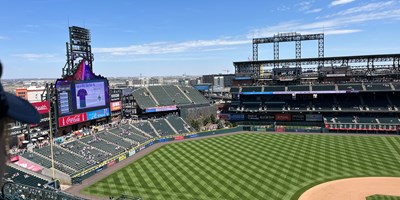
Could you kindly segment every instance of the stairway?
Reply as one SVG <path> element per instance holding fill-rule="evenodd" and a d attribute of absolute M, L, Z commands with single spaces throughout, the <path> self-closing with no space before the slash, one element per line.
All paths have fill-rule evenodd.
<path fill-rule="evenodd" d="M 159 138 L 160 137 L 161 137 L 158 132 L 152 124 L 153 123 L 148 122 L 150 126 Z"/>
<path fill-rule="evenodd" d="M 171 128 L 175 133 L 175 134 L 179 134 L 179 133 L 172 125 L 167 119 L 164 119 L 166 122 Z"/>
<path fill-rule="evenodd" d="M 177 87 L 180 92 L 191 102 L 193 102 L 193 100 L 189 98 L 189 95 L 188 97 L 184 91 L 182 91 L 182 89 L 180 87 L 175 85 L 175 87 Z"/>
<path fill-rule="evenodd" d="M 145 136 L 149 138 L 153 138 L 154 137 L 149 134 L 136 127 L 131 124 L 130 125 L 131 127 L 145 135 Z"/>
<path fill-rule="evenodd" d="M 155 102 L 157 106 L 161 105 L 159 103 L 150 91 L 150 89 L 149 91 L 147 87 L 145 87 L 145 89 L 150 95 Z"/>

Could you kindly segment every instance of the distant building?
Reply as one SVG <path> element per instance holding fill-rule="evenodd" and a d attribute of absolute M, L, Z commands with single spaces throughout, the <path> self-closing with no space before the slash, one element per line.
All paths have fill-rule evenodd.
<path fill-rule="evenodd" d="M 42 101 L 41 96 L 42 95 L 44 90 L 45 90 L 45 88 L 44 86 L 40 87 L 35 86 L 31 86 L 27 88 L 27 100 L 32 103 L 35 102 L 40 102 Z"/>
<path fill-rule="evenodd" d="M 231 87 L 232 85 L 232 81 L 235 77 L 235 74 L 211 74 L 209 75 L 203 75 L 202 78 L 202 83 L 208 83 L 213 85 L 214 86 L 227 87 Z"/>
<path fill-rule="evenodd" d="M 215 92 L 222 92 L 226 90 L 226 88 L 230 88 L 235 77 L 235 74 L 213 74 L 209 75 L 203 75 L 202 78 L 202 83 L 205 84 L 211 84 L 212 91 Z"/>
<path fill-rule="evenodd" d="M 20 97 L 27 100 L 28 98 L 27 99 L 27 94 L 28 92 L 26 88 L 17 88 L 15 91 L 16 96 Z"/>

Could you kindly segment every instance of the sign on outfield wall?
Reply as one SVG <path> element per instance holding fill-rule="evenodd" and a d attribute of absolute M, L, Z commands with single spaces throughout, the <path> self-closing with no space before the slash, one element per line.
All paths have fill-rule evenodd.
<path fill-rule="evenodd" d="M 103 166 L 100 167 L 95 169 L 95 173 L 97 173 L 103 170 Z"/>
<path fill-rule="evenodd" d="M 126 154 L 121 155 L 118 159 L 119 161 L 120 162 L 126 159 Z"/>
<path fill-rule="evenodd" d="M 306 117 L 306 121 L 310 121 L 315 122 L 323 121 L 323 116 L 320 114 L 307 114 Z"/>
<path fill-rule="evenodd" d="M 135 155 L 136 151 L 134 148 L 133 150 L 129 151 L 128 155 L 129 157 Z"/>
<path fill-rule="evenodd" d="M 173 139 L 176 140 L 183 140 L 184 138 L 184 136 L 177 136 Z"/>
<path fill-rule="evenodd" d="M 301 114 L 293 114 L 292 117 L 292 121 L 304 121 L 305 120 L 305 116 Z"/>
<path fill-rule="evenodd" d="M 275 121 L 291 121 L 291 115 L 289 114 L 276 114 L 275 117 Z"/>
<path fill-rule="evenodd" d="M 110 167 L 116 164 L 116 160 L 113 160 L 106 165 L 109 167 Z"/>

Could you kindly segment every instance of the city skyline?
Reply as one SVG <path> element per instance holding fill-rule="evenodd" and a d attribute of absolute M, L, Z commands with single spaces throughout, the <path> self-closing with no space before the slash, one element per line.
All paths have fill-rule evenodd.
<path fill-rule="evenodd" d="M 252 56 L 251 38 L 256 37 L 269 37 L 281 32 L 318 33 L 325 32 L 325 56 L 357 55 L 372 54 L 399 53 L 399 43 L 396 36 L 400 19 L 400 3 L 394 0 L 383 1 L 337 0 L 315 1 L 317 0 L 268 2 L 260 1 L 245 2 L 217 1 L 188 2 L 176 1 L 151 1 L 141 2 L 121 1 L 117 3 L 88 1 L 54 1 L 42 0 L 33 2 L 28 1 L 3 3 L 4 7 L 13 7 L 19 10 L 6 9 L 0 13 L 0 59 L 5 67 L 2 79 L 25 78 L 59 78 L 66 61 L 65 52 L 65 42 L 68 42 L 68 26 L 81 26 L 91 30 L 94 59 L 94 73 L 109 77 L 168 76 L 213 74 L 218 73 L 235 72 L 231 62 L 249 60 Z M 302 42 L 302 57 L 317 57 L 317 42 Z M 281 58 L 295 58 L 294 43 L 281 44 Z M 273 58 L 272 45 L 259 45 L 259 60 Z"/>

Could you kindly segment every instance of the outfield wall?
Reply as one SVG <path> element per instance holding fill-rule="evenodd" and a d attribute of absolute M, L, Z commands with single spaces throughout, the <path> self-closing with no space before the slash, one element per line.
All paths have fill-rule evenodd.
<path fill-rule="evenodd" d="M 166 136 L 159 138 L 153 138 L 145 142 L 122 153 L 93 166 L 73 175 L 71 179 L 72 184 L 80 183 L 84 180 L 105 169 L 111 167 L 117 163 L 122 161 L 129 157 L 134 155 L 139 152 L 157 143 L 182 140 L 213 135 L 243 131 L 243 126 L 239 126 L 234 128 L 228 129 L 222 129 L 211 131 L 200 132 L 196 133 L 192 133 L 176 135 L 172 135 Z"/>

